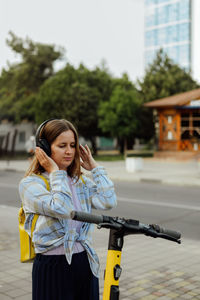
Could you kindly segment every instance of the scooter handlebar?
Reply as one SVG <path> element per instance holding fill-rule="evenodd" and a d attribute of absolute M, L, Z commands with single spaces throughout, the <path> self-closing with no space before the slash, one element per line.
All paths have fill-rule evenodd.
<path fill-rule="evenodd" d="M 72 211 L 70 217 L 71 215 L 71 219 L 83 222 L 90 223 L 99 224 L 100 227 L 119 229 L 125 228 L 124 229 L 126 230 L 126 234 L 133 234 L 142 233 L 149 236 L 154 237 L 158 237 L 181 243 L 180 239 L 182 235 L 178 232 L 171 230 L 170 230 L 163 228 L 156 224 L 143 224 L 136 220 L 129 219 L 127 220 L 122 218 L 106 216 L 102 215 L 95 215 L 88 213 L 77 211 Z"/>
<path fill-rule="evenodd" d="M 179 240 L 181 237 L 181 233 L 180 233 L 176 231 L 171 230 L 163 228 L 156 224 L 152 224 L 151 226 L 152 226 L 154 230 L 162 235 L 168 236 L 173 238 L 177 240 Z"/>
<path fill-rule="evenodd" d="M 101 216 L 100 216 L 78 211 L 72 211 L 71 214 L 71 219 L 79 221 L 88 223 L 92 223 L 97 224 L 102 223 L 104 222 L 102 214 Z"/>

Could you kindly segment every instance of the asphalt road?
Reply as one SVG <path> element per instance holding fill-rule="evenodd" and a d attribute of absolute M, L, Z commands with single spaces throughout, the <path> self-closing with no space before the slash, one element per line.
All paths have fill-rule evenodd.
<path fill-rule="evenodd" d="M 200 199 L 199 201 L 200 187 L 173 186 L 160 184 L 156 183 L 115 181 L 116 192 L 118 199 L 118 206 L 114 210 L 103 212 L 97 212 L 101 214 L 112 215 L 135 219 L 139 220 L 143 223 L 156 223 L 162 225 L 166 228 L 176 230 L 182 232 L 183 242 L 185 237 L 195 240 L 199 240 L 200 236 L 199 232 L 200 224 Z M 18 193 L 18 183 L 24 174 L 20 172 L 0 171 L 0 205 L 20 207 L 20 199 Z"/>

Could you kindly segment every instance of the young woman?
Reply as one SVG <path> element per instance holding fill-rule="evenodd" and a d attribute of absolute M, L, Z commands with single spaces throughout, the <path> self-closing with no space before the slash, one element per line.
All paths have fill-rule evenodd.
<path fill-rule="evenodd" d="M 70 219 L 70 211 L 75 210 L 90 212 L 92 208 L 101 209 L 110 209 L 116 205 L 116 196 L 114 190 L 113 184 L 108 178 L 105 169 L 97 164 L 93 158 L 88 146 L 79 145 L 77 132 L 72 124 L 66 120 L 59 120 L 55 119 L 43 123 L 36 135 L 36 146 L 35 157 L 25 177 L 20 183 L 19 190 L 26 216 L 25 228 L 30 235 L 31 225 L 34 214 L 39 214 L 33 235 L 33 239 L 36 255 L 33 265 L 32 276 L 32 300 L 99 300 L 99 294 L 98 280 L 99 272 L 99 263 L 98 258 L 92 246 L 92 237 L 93 225 L 86 223 L 77 222 Z M 91 172 L 93 180 L 85 176 L 81 176 L 80 166 Z M 48 190 L 44 181 L 39 175 L 41 175 L 47 179 L 50 189 Z"/>

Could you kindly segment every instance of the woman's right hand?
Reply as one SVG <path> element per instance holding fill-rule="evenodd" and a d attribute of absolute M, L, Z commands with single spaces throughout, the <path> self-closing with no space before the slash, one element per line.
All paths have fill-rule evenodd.
<path fill-rule="evenodd" d="M 59 170 L 58 166 L 53 159 L 46 154 L 40 147 L 36 147 L 35 152 L 36 157 L 38 160 L 41 166 L 49 173 L 51 173 L 55 171 Z"/>

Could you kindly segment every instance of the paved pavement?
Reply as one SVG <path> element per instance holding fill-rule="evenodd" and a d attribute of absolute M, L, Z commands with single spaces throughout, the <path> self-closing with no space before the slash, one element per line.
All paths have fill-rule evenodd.
<path fill-rule="evenodd" d="M 123 269 L 120 281 L 120 288 L 121 294 L 120 299 L 127 300 L 148 300 L 161 299 L 165 300 L 176 299 L 200 299 L 200 241 L 184 240 L 181 245 L 165 240 L 154 239 L 144 236 L 127 236 L 125 240 L 122 256 L 122 261 L 121 265 Z M 31 300 L 31 264 L 21 264 L 19 261 L 19 245 L 17 225 L 17 208 L 0 206 L 0 300 L 16 299 L 25 300 Z M 103 163 L 112 179 L 119 180 L 155 181 L 162 182 L 169 184 L 192 185 L 200 185 L 200 172 L 199 165 L 197 161 L 182 162 L 145 159 L 142 170 L 131 173 L 127 172 L 125 166 L 125 162 L 107 162 Z M 94 236 L 94 244 L 100 259 L 101 265 L 100 287 L 101 295 L 103 288 L 103 272 L 106 262 L 108 232 L 105 228 L 100 230 L 96 229 Z M 28 165 L 28 161 L 17 161 L 8 163 L 0 161 L 0 169 L 6 169 L 22 171 L 26 169 Z M 8 222 L 10 224 L 9 231 L 5 225 Z"/>
<path fill-rule="evenodd" d="M 166 160 L 150 158 L 147 158 L 142 160 L 138 165 L 136 164 L 135 168 L 136 170 L 132 172 L 128 172 L 126 166 L 125 161 L 107 162 L 97 162 L 101 165 L 105 166 L 108 172 L 110 177 L 114 180 L 139 181 L 150 181 L 159 182 L 167 184 L 184 185 L 200 185 L 200 160 L 195 160 L 185 161 L 183 162 L 174 160 Z M 24 171 L 28 168 L 29 164 L 28 160 L 18 161 L 4 161 L 0 160 L 0 170 L 7 170 Z M 136 169 L 140 167 L 140 171 Z"/>

